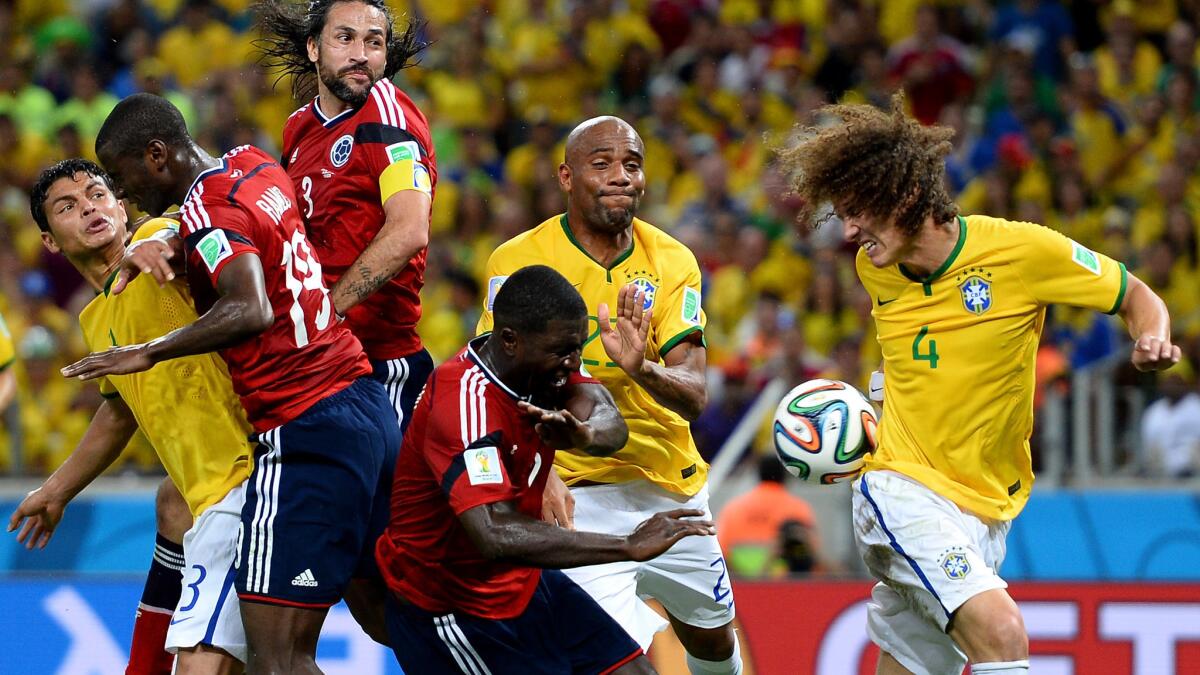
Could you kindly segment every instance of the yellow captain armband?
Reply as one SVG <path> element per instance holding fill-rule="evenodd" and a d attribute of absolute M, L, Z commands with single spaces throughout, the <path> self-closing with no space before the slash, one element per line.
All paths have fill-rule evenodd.
<path fill-rule="evenodd" d="M 389 164 L 379 177 L 381 203 L 385 203 L 392 195 L 405 190 L 415 190 L 432 197 L 432 188 L 429 170 L 419 162 L 419 153 L 415 143 L 410 141 L 391 145 L 387 149 Z"/>

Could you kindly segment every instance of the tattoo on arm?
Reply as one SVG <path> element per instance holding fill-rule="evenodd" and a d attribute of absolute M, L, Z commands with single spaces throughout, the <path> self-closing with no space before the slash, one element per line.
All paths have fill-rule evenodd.
<path fill-rule="evenodd" d="M 376 274 L 362 261 L 358 261 L 356 278 L 347 280 L 346 292 L 355 299 L 355 304 L 364 300 L 371 295 L 394 276 L 386 273 Z"/>

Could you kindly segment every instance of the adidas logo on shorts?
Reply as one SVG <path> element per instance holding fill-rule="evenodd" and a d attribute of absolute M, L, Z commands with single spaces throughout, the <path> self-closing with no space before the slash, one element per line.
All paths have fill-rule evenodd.
<path fill-rule="evenodd" d="M 291 583 L 293 586 L 306 587 L 316 587 L 318 584 L 310 569 L 306 569 L 294 578 Z"/>

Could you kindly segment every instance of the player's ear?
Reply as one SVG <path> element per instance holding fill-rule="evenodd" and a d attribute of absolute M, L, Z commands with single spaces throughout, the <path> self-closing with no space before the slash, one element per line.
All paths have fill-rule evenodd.
<path fill-rule="evenodd" d="M 57 243 L 52 233 L 43 231 L 41 234 L 41 239 L 44 247 L 50 252 L 56 254 L 60 253 L 61 249 Z"/>
<path fill-rule="evenodd" d="M 500 329 L 499 334 L 501 345 L 506 355 L 511 358 L 516 356 L 519 349 L 520 337 L 511 327 L 505 327 Z"/>
<path fill-rule="evenodd" d="M 309 37 L 306 42 L 307 55 L 310 62 L 316 64 L 319 59 L 319 46 L 317 38 Z"/>
<path fill-rule="evenodd" d="M 164 142 L 158 139 L 153 139 L 147 143 L 144 154 L 144 159 L 153 170 L 160 170 L 166 165 L 169 155 L 169 150 Z"/>
<path fill-rule="evenodd" d="M 567 163 L 563 162 L 558 166 L 558 178 L 560 186 L 564 191 L 569 192 L 571 188 L 571 169 Z"/>

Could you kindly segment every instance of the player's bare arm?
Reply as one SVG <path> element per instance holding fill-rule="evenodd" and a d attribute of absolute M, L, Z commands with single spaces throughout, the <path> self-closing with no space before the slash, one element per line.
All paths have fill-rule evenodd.
<path fill-rule="evenodd" d="M 575 386 L 567 405 L 561 410 L 547 410 L 523 401 L 518 403 L 518 407 L 535 422 L 535 429 L 546 444 L 556 449 L 579 449 L 595 456 L 606 456 L 612 454 L 624 446 L 628 439 L 628 429 L 607 389 L 600 384 L 581 384 Z"/>
<path fill-rule="evenodd" d="M 1181 357 L 1180 347 L 1172 344 L 1169 312 L 1164 302 L 1143 282 L 1129 273 L 1127 292 L 1119 311 L 1135 343 L 1130 360 L 1139 371 L 1166 370 L 1177 364 Z"/>
<path fill-rule="evenodd" d="M 423 192 L 415 190 L 403 190 L 391 196 L 384 205 L 386 220 L 375 237 L 331 289 L 332 302 L 336 313 L 340 316 L 375 292 L 404 268 L 413 256 L 428 245 L 431 197 Z"/>
<path fill-rule="evenodd" d="M 635 286 L 627 284 L 620 289 L 618 296 L 616 327 L 611 325 L 609 307 L 602 303 L 597 311 L 602 343 L 608 356 L 659 403 L 691 421 L 699 416 L 707 404 L 707 393 L 705 376 L 706 362 L 706 350 L 700 342 L 699 331 L 686 338 L 664 355 L 662 364 L 647 359 L 645 355 L 652 310 L 641 312 L 643 294 Z"/>
<path fill-rule="evenodd" d="M 704 513 L 698 510 L 682 509 L 656 514 L 642 523 L 630 534 L 624 537 L 563 529 L 520 513 L 509 501 L 476 506 L 458 516 L 472 541 L 485 558 L 544 568 L 559 569 L 622 561 L 644 561 L 658 556 L 684 537 L 716 534 L 712 521 L 684 519 L 703 517 Z"/>
<path fill-rule="evenodd" d="M 30 492 L 11 515 L 8 532 L 19 530 L 16 540 L 28 549 L 45 548 L 62 517 L 68 503 L 117 459 L 138 427 L 132 411 L 120 398 L 105 400 L 98 409 L 78 446 L 63 464 L 37 489 Z"/>
<path fill-rule="evenodd" d="M 133 243 L 126 250 L 118 276 L 112 287 L 113 294 L 120 294 L 138 274 L 150 274 L 160 286 L 174 279 L 176 275 L 184 274 L 184 242 L 177 232 L 169 228 L 164 228 L 150 237 Z"/>
<path fill-rule="evenodd" d="M 216 351 L 236 345 L 264 331 L 273 324 L 274 316 L 265 289 L 261 260 L 253 252 L 236 256 L 225 265 L 215 285 L 219 296 L 210 309 L 196 321 L 159 338 L 143 344 L 120 347 L 92 354 L 62 369 L 63 376 L 87 380 L 105 375 L 124 374 L 147 370 L 160 361 Z"/>

